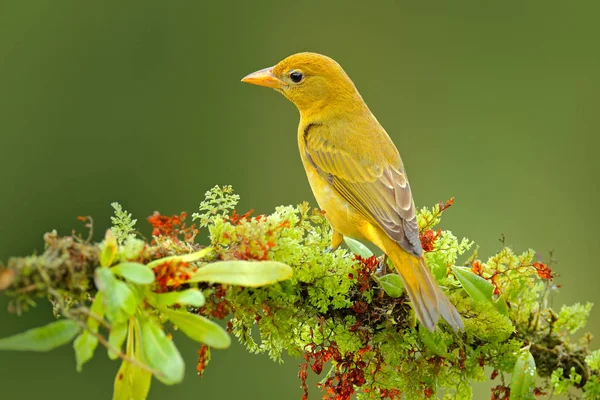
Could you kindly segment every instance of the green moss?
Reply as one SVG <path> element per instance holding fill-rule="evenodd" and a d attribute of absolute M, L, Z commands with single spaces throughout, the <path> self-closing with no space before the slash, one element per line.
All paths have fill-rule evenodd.
<path fill-rule="evenodd" d="M 555 323 L 555 329 L 562 330 L 566 330 L 568 333 L 573 334 L 585 326 L 590 312 L 592 308 L 593 304 L 588 302 L 584 305 L 577 303 L 571 306 L 562 306 L 556 322 Z"/>

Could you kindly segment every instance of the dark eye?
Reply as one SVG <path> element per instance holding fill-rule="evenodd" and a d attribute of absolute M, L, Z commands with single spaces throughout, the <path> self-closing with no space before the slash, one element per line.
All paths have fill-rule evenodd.
<path fill-rule="evenodd" d="M 301 72 L 295 71 L 294 71 L 289 74 L 290 78 L 294 83 L 298 83 L 302 80 L 304 76 Z"/>

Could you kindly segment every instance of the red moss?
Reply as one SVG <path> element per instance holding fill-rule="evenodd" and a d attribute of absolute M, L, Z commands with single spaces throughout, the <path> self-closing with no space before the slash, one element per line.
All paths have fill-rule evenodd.
<path fill-rule="evenodd" d="M 308 374 L 308 370 L 309 362 L 307 357 L 305 354 L 305 358 L 306 362 L 299 365 L 300 369 L 298 375 L 301 381 L 301 387 L 303 390 L 302 400 L 308 400 L 308 386 L 306 382 L 307 380 Z"/>
<path fill-rule="evenodd" d="M 381 399 L 383 400 L 387 399 L 392 400 L 397 400 L 401 399 L 402 395 L 402 392 L 396 389 L 381 389 L 380 391 Z"/>
<path fill-rule="evenodd" d="M 318 345 L 311 343 L 304 348 L 305 352 L 304 356 L 305 362 L 301 364 L 299 374 L 304 392 L 302 399 L 308 399 L 308 388 L 306 382 L 309 366 L 312 371 L 318 375 L 322 373 L 325 363 L 333 361 L 333 369 L 329 376 L 322 382 L 316 385 L 324 391 L 323 400 L 350 400 L 356 389 L 364 385 L 366 381 L 365 376 L 367 372 L 367 363 L 363 358 L 366 354 L 373 351 L 370 345 L 366 345 L 361 349 L 356 352 L 347 352 L 343 354 L 340 352 L 336 342 L 332 342 L 328 345 Z M 400 398 L 398 391 L 398 396 L 394 397 L 396 393 L 382 391 L 382 399 L 388 398 L 393 399 Z M 375 374 L 381 370 L 377 364 L 376 367 L 371 369 L 370 373 Z M 375 351 L 375 359 L 380 359 L 381 355 Z M 367 392 L 371 389 L 365 389 Z M 370 355 L 369 358 L 372 362 Z"/>
<path fill-rule="evenodd" d="M 420 239 L 422 247 L 425 252 L 429 252 L 434 250 L 434 245 L 437 240 L 441 235 L 441 229 L 440 229 L 436 232 L 431 229 L 430 229 L 423 232 L 425 233 L 420 234 Z"/>
<path fill-rule="evenodd" d="M 368 304 L 365 302 L 361 301 L 357 301 L 353 304 L 352 308 L 356 314 L 361 314 L 365 313 L 368 309 Z"/>
<path fill-rule="evenodd" d="M 431 398 L 433 396 L 434 392 L 432 388 L 428 387 L 427 386 L 424 390 L 424 398 Z"/>
<path fill-rule="evenodd" d="M 475 274 L 481 276 L 483 276 L 483 266 L 480 260 L 474 260 L 471 265 L 471 271 Z"/>
<path fill-rule="evenodd" d="M 368 258 L 364 258 L 359 255 L 355 254 L 354 259 L 358 261 L 357 278 L 357 282 L 359 286 L 360 291 L 364 292 L 370 289 L 372 284 L 371 275 L 379 265 L 379 261 L 376 256 L 372 256 Z"/>
<path fill-rule="evenodd" d="M 199 311 L 200 314 L 207 315 L 220 319 L 224 319 L 230 314 L 232 306 L 230 302 L 225 298 L 227 291 L 227 285 L 216 285 L 213 293 L 206 299 L 206 303 Z M 228 330 L 230 333 L 231 330 L 228 322 Z"/>
<path fill-rule="evenodd" d="M 497 386 L 491 389 L 492 394 L 491 395 L 491 400 L 509 400 L 510 398 L 510 388 L 506 386 L 501 385 L 497 385 Z"/>
<path fill-rule="evenodd" d="M 455 199 L 453 198 L 451 198 L 445 202 L 440 202 L 438 203 L 439 211 L 440 213 L 445 211 L 447 209 L 453 205 Z"/>
<path fill-rule="evenodd" d="M 191 278 L 191 273 L 194 272 L 195 268 L 191 268 L 189 263 L 181 261 L 172 261 L 166 261 L 153 268 L 156 278 L 157 287 L 156 292 L 159 293 L 165 292 L 176 289 Z"/>
<path fill-rule="evenodd" d="M 240 224 L 244 221 L 250 221 L 252 217 L 251 216 L 254 212 L 256 210 L 252 209 L 245 213 L 246 214 L 239 215 L 236 210 L 233 210 L 231 215 L 224 218 L 225 221 L 235 225 L 239 225 Z M 257 216 L 257 221 L 259 221 L 261 216 Z"/>
<path fill-rule="evenodd" d="M 203 373 L 210 359 L 210 356 L 209 347 L 205 345 L 202 345 L 198 351 L 198 359 L 196 367 L 196 371 L 201 379 L 203 375 Z"/>
<path fill-rule="evenodd" d="M 539 278 L 542 279 L 551 280 L 552 278 L 552 272 L 550 268 L 545 264 L 540 262 L 536 262 L 531 265 L 535 268 Z"/>
<path fill-rule="evenodd" d="M 189 243 L 193 243 L 195 238 L 199 231 L 194 223 L 188 227 L 185 222 L 188 213 L 183 212 L 178 215 L 166 216 L 162 215 L 157 211 L 155 211 L 152 216 L 147 217 L 147 221 L 151 224 L 153 228 L 152 235 L 155 237 L 168 237 L 175 241 L 179 241 L 181 240 Z"/>

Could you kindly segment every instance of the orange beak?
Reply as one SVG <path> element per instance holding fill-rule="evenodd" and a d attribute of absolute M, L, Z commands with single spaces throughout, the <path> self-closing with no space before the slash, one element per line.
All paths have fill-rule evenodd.
<path fill-rule="evenodd" d="M 247 83 L 276 89 L 280 89 L 283 85 L 283 82 L 275 77 L 272 72 L 273 67 L 268 67 L 252 73 L 244 77 L 241 81 Z"/>

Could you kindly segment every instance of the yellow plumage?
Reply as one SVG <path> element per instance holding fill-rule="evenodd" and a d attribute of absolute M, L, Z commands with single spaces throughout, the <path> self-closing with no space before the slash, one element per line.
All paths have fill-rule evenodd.
<path fill-rule="evenodd" d="M 314 195 L 333 229 L 332 248 L 339 246 L 344 236 L 372 242 L 388 255 L 402 278 L 418 319 L 429 329 L 434 329 L 440 315 L 455 329 L 463 329 L 463 323 L 457 311 L 437 285 L 423 258 L 416 220 L 414 202 L 401 158 L 391 139 L 370 111 L 350 79 L 339 65 L 329 57 L 313 53 L 299 53 L 286 58 L 275 66 L 258 71 L 245 77 L 242 81 L 274 88 L 279 91 L 297 106 L 301 116 L 298 131 L 298 143 L 301 157 Z"/>

